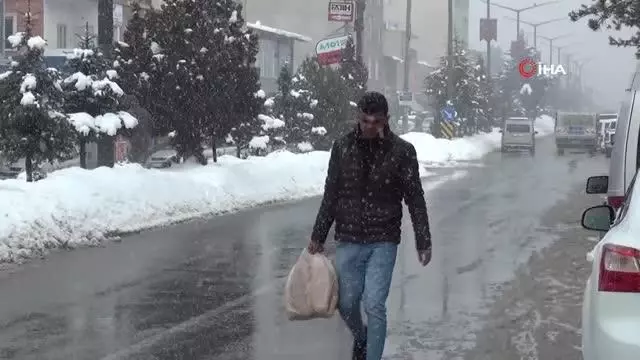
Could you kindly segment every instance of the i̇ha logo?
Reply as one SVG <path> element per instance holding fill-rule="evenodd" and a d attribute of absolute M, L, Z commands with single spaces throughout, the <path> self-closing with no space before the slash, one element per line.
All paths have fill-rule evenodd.
<path fill-rule="evenodd" d="M 519 72 L 523 78 L 528 79 L 532 77 L 538 73 L 538 66 L 536 62 L 532 59 L 530 58 L 526 58 L 522 60 L 521 60 L 518 67 Z"/>
<path fill-rule="evenodd" d="M 553 64 L 549 65 L 538 62 L 531 58 L 525 58 L 519 62 L 518 66 L 518 70 L 520 74 L 524 79 L 528 79 L 536 75 L 554 75 L 554 76 L 559 74 L 566 75 L 566 71 L 562 65 L 557 65 Z"/>

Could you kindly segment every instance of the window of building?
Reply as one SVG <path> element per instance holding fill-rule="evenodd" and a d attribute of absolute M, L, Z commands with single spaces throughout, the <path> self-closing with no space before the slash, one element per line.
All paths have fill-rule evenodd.
<path fill-rule="evenodd" d="M 278 73 L 277 48 L 276 49 L 277 43 L 271 39 L 260 39 L 260 51 L 259 55 L 260 61 L 261 77 L 268 78 L 276 78 Z"/>
<path fill-rule="evenodd" d="M 10 14 L 5 15 L 4 29 L 5 39 L 9 36 L 15 34 L 17 31 L 17 17 L 18 16 Z M 7 40 L 5 40 L 5 49 L 10 49 L 12 48 L 11 43 Z"/>
<path fill-rule="evenodd" d="M 57 27 L 57 48 L 59 48 L 66 49 L 68 45 L 67 42 L 68 38 L 67 33 L 67 25 L 65 24 L 58 24 Z"/>

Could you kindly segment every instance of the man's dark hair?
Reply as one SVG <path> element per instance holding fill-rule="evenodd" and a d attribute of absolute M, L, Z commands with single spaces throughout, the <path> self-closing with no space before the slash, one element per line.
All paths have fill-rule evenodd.
<path fill-rule="evenodd" d="M 359 110 L 366 114 L 381 114 L 388 115 L 389 108 L 387 100 L 385 96 L 378 92 L 372 91 L 370 92 L 366 92 L 363 96 L 359 101 L 357 105 Z"/>

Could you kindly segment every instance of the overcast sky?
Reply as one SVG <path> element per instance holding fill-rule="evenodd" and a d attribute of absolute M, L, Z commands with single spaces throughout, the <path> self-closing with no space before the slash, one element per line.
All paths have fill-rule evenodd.
<path fill-rule="evenodd" d="M 574 58 L 589 60 L 583 69 L 585 80 L 597 93 L 599 98 L 605 100 L 603 105 L 616 108 L 624 95 L 624 90 L 628 85 L 631 74 L 634 70 L 636 61 L 634 54 L 635 48 L 621 48 L 613 47 L 608 44 L 608 35 L 612 34 L 616 37 L 622 35 L 615 32 L 594 32 L 587 27 L 586 20 L 575 23 L 568 20 L 562 21 L 538 27 L 538 34 L 551 38 L 564 35 L 570 35 L 564 38 L 553 41 L 555 45 L 568 47 L 561 52 L 573 54 Z M 547 5 L 521 13 L 521 19 L 531 23 L 535 23 L 562 17 L 567 15 L 571 10 L 576 9 L 582 4 L 590 4 L 592 0 L 565 0 L 555 4 Z M 516 36 L 516 23 L 508 17 L 516 18 L 515 13 L 492 5 L 491 10 L 491 16 L 498 19 L 498 42 L 503 49 L 508 50 L 511 42 Z M 470 44 L 472 48 L 484 49 L 486 44 L 479 41 L 478 31 L 480 18 L 486 17 L 486 4 L 479 0 L 470 0 Z M 513 8 L 521 8 L 545 1 L 519 0 L 497 0 L 493 3 L 509 6 Z M 544 61 L 548 61 L 548 41 L 538 38 L 538 47 L 542 52 Z M 521 23 L 521 28 L 526 32 L 531 44 L 533 43 L 532 32 L 532 27 Z M 557 55 L 554 55 L 554 62 L 557 62 Z"/>
<path fill-rule="evenodd" d="M 611 47 L 608 43 L 608 34 L 616 36 L 616 32 L 594 32 L 587 27 L 586 20 L 574 23 L 568 19 L 568 13 L 582 4 L 590 4 L 592 0 L 564 0 L 557 4 L 547 5 L 521 13 L 521 19 L 531 23 L 535 23 L 562 17 L 566 17 L 567 21 L 562 21 L 538 27 L 538 34 L 551 38 L 566 34 L 570 36 L 555 41 L 554 45 L 562 46 L 569 45 L 562 53 L 570 53 L 576 58 L 589 60 L 583 70 L 585 82 L 597 92 L 598 98 L 603 100 L 603 105 L 616 109 L 624 94 L 624 90 L 628 85 L 631 74 L 634 70 L 636 61 L 634 54 L 635 49 Z M 516 38 L 516 22 L 507 18 L 517 16 L 512 12 L 492 5 L 491 10 L 491 16 L 498 19 L 498 42 L 504 51 L 508 51 L 512 40 Z M 478 31 L 480 18 L 486 17 L 486 4 L 479 0 L 470 0 L 469 31 L 470 47 L 481 50 L 486 49 L 486 43 L 479 41 Z M 527 7 L 535 3 L 541 3 L 547 0 L 495 0 L 495 3 L 515 8 Z M 544 61 L 548 62 L 548 41 L 538 38 L 538 47 L 542 52 Z M 521 23 L 521 27 L 533 45 L 532 27 Z M 399 6 L 404 7 L 404 0 L 393 0 L 391 6 Z M 422 1 L 447 1 L 445 0 L 418 0 Z M 554 62 L 558 61 L 554 49 Z M 419 36 L 428 36 L 428 34 L 415 34 Z"/>

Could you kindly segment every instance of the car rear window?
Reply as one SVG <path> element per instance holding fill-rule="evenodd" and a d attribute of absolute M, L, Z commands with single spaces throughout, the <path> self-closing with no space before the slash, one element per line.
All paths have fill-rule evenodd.
<path fill-rule="evenodd" d="M 512 133 L 529 133 L 530 131 L 530 126 L 527 124 L 507 124 L 506 127 L 506 131 Z"/>

